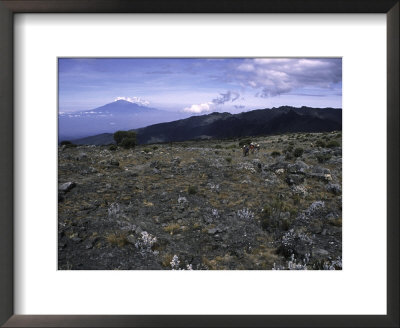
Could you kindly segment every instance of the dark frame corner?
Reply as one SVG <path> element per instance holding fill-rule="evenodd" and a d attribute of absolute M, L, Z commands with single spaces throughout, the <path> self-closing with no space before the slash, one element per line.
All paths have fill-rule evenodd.
<path fill-rule="evenodd" d="M 2 152 L 0 160 L 0 324 L 6 327 L 131 327 L 169 326 L 184 327 L 212 326 L 253 327 L 399 327 L 399 187 L 399 23 L 399 0 L 225 0 L 218 1 L 212 0 L 197 1 L 173 0 L 94 0 L 88 1 L 56 0 L 0 0 L 0 108 L 1 112 L 0 129 L 0 148 Z M 42 315 L 38 316 L 14 315 L 13 298 L 13 187 L 14 180 L 13 157 L 14 152 L 13 137 L 13 19 L 14 13 L 92 13 L 98 13 L 290 13 L 385 13 L 387 17 L 387 242 L 387 316 L 209 316 L 56 316 Z"/>

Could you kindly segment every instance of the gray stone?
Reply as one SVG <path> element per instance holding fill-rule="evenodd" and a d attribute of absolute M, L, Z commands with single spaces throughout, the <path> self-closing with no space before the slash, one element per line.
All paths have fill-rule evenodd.
<path fill-rule="evenodd" d="M 66 183 L 59 185 L 59 186 L 58 190 L 63 192 L 67 192 L 74 188 L 76 185 L 76 183 L 74 182 L 66 182 Z"/>
<path fill-rule="evenodd" d="M 113 159 L 110 160 L 110 165 L 115 166 L 119 166 L 119 162 L 117 160 Z"/>
<path fill-rule="evenodd" d="M 312 173 L 323 174 L 331 174 L 331 171 L 329 169 L 318 166 L 315 166 L 314 168 L 313 166 Z"/>
<path fill-rule="evenodd" d="M 290 212 L 280 212 L 279 214 L 279 218 L 282 220 L 289 219 L 290 217 Z"/>
<path fill-rule="evenodd" d="M 88 157 L 86 153 L 80 153 L 76 156 L 76 160 L 78 161 L 82 161 L 88 159 Z"/>
<path fill-rule="evenodd" d="M 290 165 L 289 165 L 287 169 L 289 173 L 298 174 L 304 174 L 309 168 L 309 166 L 303 162 L 299 160 L 295 163 Z"/>
<path fill-rule="evenodd" d="M 312 252 L 312 256 L 315 257 L 325 257 L 329 255 L 329 252 L 323 249 L 317 248 L 319 249 L 313 249 Z"/>
<path fill-rule="evenodd" d="M 212 229 L 208 229 L 208 234 L 213 235 L 217 233 L 218 231 L 218 229 L 216 228 L 210 228 Z"/>
<path fill-rule="evenodd" d="M 334 184 L 330 183 L 326 186 L 326 190 L 335 194 L 336 195 L 340 194 L 341 192 L 341 186 L 338 184 Z"/>
<path fill-rule="evenodd" d="M 290 186 L 293 185 L 298 185 L 304 182 L 304 177 L 303 175 L 295 174 L 290 174 L 286 177 L 286 181 Z"/>
<path fill-rule="evenodd" d="M 134 245 L 136 242 L 136 238 L 132 235 L 128 235 L 126 238 L 127 242 Z"/>

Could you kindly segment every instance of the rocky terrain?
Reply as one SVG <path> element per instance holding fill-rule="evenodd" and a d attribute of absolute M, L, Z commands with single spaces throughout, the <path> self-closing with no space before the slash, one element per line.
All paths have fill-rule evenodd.
<path fill-rule="evenodd" d="M 242 269 L 248 270 L 293 269 L 342 269 L 342 199 L 341 192 L 342 170 L 341 131 L 320 133 L 294 133 L 250 139 L 260 145 L 260 151 L 245 157 L 238 142 L 244 143 L 248 138 L 223 140 L 192 141 L 138 146 L 132 150 L 113 146 L 60 146 L 59 151 L 58 258 L 59 270 L 118 269 L 122 270 L 155 269 L 211 270 Z"/>

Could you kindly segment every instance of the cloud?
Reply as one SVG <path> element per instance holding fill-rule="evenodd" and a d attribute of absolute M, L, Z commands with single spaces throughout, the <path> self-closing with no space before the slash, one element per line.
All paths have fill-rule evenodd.
<path fill-rule="evenodd" d="M 239 94 L 239 93 L 232 91 L 228 91 L 225 93 L 220 93 L 220 96 L 212 100 L 212 103 L 220 105 L 220 104 L 224 104 L 225 102 L 230 101 L 232 102 L 238 99 L 240 95 Z"/>
<path fill-rule="evenodd" d="M 227 102 L 233 102 L 239 98 L 240 94 L 234 91 L 227 91 L 224 93 L 220 93 L 218 97 L 213 99 L 212 100 L 212 101 L 199 104 L 194 104 L 189 107 L 184 108 L 183 111 L 186 112 L 195 113 L 210 112 L 210 111 L 215 109 L 218 105 L 222 105 L 226 103 Z"/>
<path fill-rule="evenodd" d="M 140 105 L 147 106 L 151 103 L 150 102 L 139 97 L 116 97 L 114 100 L 114 101 L 123 100 L 133 103 L 139 104 Z"/>
<path fill-rule="evenodd" d="M 208 102 L 206 103 L 198 104 L 194 104 L 189 107 L 184 108 L 183 111 L 186 112 L 193 113 L 197 113 L 208 112 L 212 110 L 213 104 L 212 102 Z"/>
<path fill-rule="evenodd" d="M 226 77 L 231 82 L 235 82 L 245 88 L 249 87 L 256 90 L 256 96 L 266 98 L 288 93 L 295 89 L 308 88 L 331 89 L 336 84 L 342 82 L 342 60 L 339 58 L 258 58 L 254 59 L 247 59 L 235 67 L 231 68 Z"/>
<path fill-rule="evenodd" d="M 234 105 L 234 108 L 237 109 L 243 109 L 247 106 L 241 105 Z"/>

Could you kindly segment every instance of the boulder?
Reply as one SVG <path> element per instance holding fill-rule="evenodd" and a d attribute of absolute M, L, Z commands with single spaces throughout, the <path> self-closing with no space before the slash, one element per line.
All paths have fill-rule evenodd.
<path fill-rule="evenodd" d="M 135 245 L 136 241 L 136 240 L 135 236 L 131 235 L 129 235 L 126 237 L 126 241 L 131 244 Z"/>
<path fill-rule="evenodd" d="M 312 173 L 321 174 L 331 174 L 331 171 L 329 169 L 318 166 L 315 166 L 314 168 L 313 166 Z"/>
<path fill-rule="evenodd" d="M 287 182 L 289 186 L 302 184 L 304 181 L 304 176 L 299 174 L 288 174 L 286 178 L 286 182 Z"/>
<path fill-rule="evenodd" d="M 287 171 L 290 173 L 297 174 L 305 174 L 306 172 L 309 168 L 309 166 L 303 162 L 299 160 L 297 160 L 296 163 L 288 165 Z"/>
<path fill-rule="evenodd" d="M 120 164 L 117 160 L 113 159 L 111 159 L 109 163 L 111 164 L 109 165 L 115 166 L 119 166 Z"/>
<path fill-rule="evenodd" d="M 68 192 L 76 186 L 76 183 L 74 182 L 68 182 L 64 183 L 60 185 L 59 184 L 58 190 L 65 193 Z"/>
<path fill-rule="evenodd" d="M 326 190 L 333 193 L 333 194 L 338 195 L 341 193 L 341 186 L 339 184 L 335 184 L 329 183 L 330 184 L 326 185 Z"/>
<path fill-rule="evenodd" d="M 88 155 L 87 154 L 82 152 L 83 153 L 79 153 L 76 157 L 75 159 L 78 161 L 83 161 L 88 159 Z"/>

